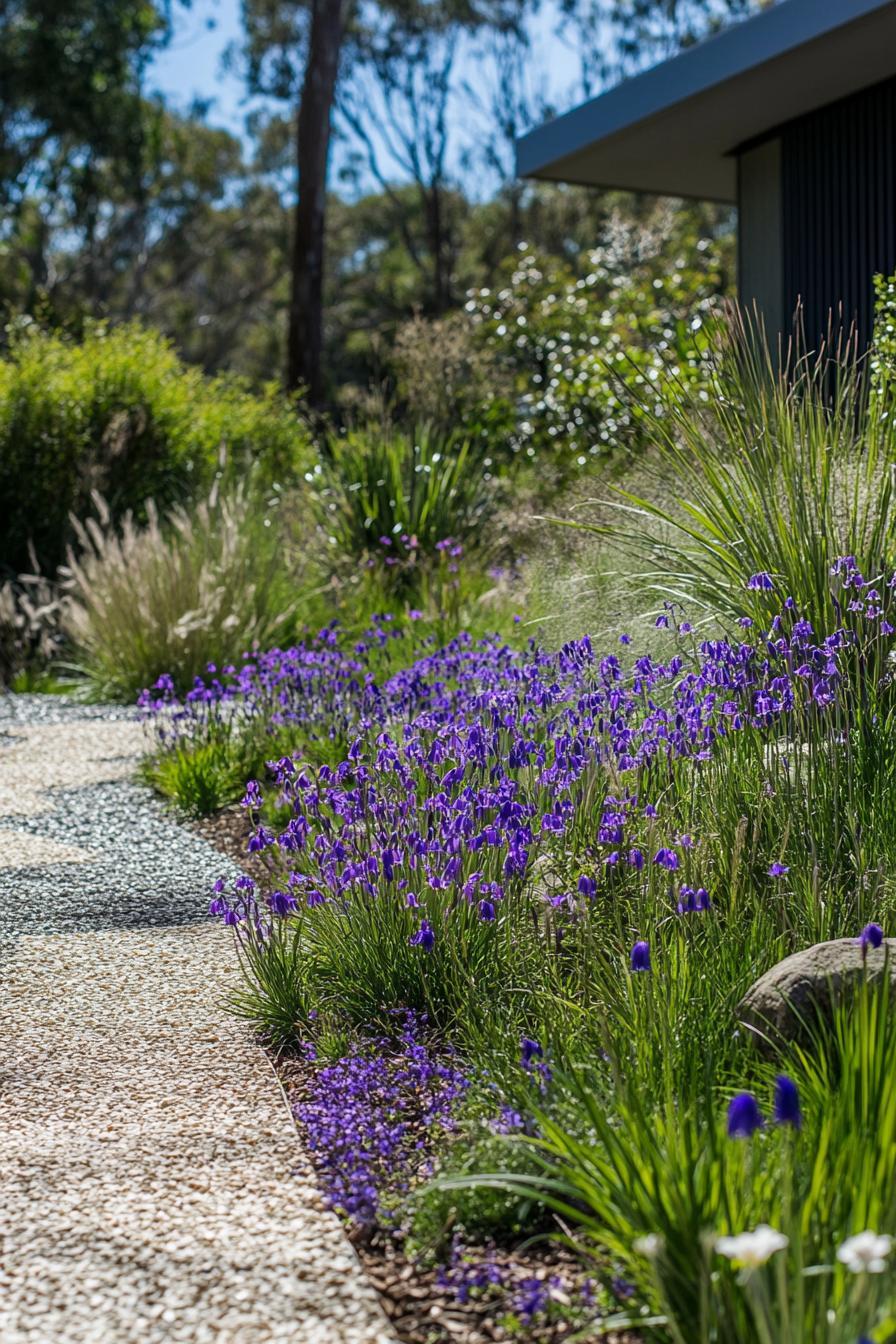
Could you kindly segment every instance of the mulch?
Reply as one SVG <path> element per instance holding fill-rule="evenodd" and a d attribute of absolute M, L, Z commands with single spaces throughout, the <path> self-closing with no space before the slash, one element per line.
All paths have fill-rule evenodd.
<path fill-rule="evenodd" d="M 262 885 L 269 880 L 269 874 L 258 856 L 247 852 L 249 829 L 246 810 L 236 803 L 208 817 L 193 820 L 188 824 L 211 845 L 229 858 L 257 882 Z"/>

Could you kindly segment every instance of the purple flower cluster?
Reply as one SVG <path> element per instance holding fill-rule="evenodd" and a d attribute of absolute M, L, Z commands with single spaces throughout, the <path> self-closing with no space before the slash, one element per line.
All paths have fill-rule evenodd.
<path fill-rule="evenodd" d="M 338 742 L 357 729 L 369 702 L 374 709 L 378 697 L 365 659 L 341 651 L 335 625 L 322 629 L 309 646 L 245 655 L 239 665 L 231 664 L 219 669 L 210 664 L 207 678 L 196 678 L 193 688 L 180 697 L 171 678 L 165 674 L 139 696 L 138 705 L 153 726 L 160 746 L 164 749 L 185 741 L 193 745 L 258 724 L 271 735 L 284 725 L 300 729 L 306 738 Z M 385 620 L 375 623 L 372 633 L 384 639 L 389 638 Z"/>
<path fill-rule="evenodd" d="M 332 647 L 254 659 L 249 682 L 268 677 L 283 714 L 299 714 L 303 686 L 323 686 L 322 658 L 337 680 L 326 694 L 343 704 L 342 724 L 354 716 L 355 731 L 340 762 L 314 769 L 286 756 L 273 766 L 278 798 L 292 813 L 278 834 L 261 823 L 261 785 L 251 781 L 243 801 L 256 825 L 250 848 L 262 854 L 278 881 L 271 914 L 286 917 L 299 908 L 314 917 L 321 906 L 349 914 L 353 903 L 389 900 L 404 922 L 406 944 L 421 956 L 438 959 L 447 919 L 498 930 L 514 908 L 533 901 L 545 907 L 541 927 L 560 945 L 563 920 L 571 920 L 599 894 L 619 892 L 627 877 L 637 883 L 653 872 L 669 883 L 670 906 L 683 916 L 711 911 L 710 874 L 700 871 L 699 843 L 662 817 L 659 800 L 672 770 L 698 770 L 731 735 L 751 730 L 772 741 L 821 721 L 848 689 L 858 636 L 848 623 L 820 641 L 790 603 L 754 643 L 708 639 L 685 655 L 677 641 L 666 660 L 640 655 L 626 668 L 615 655 L 598 656 L 587 636 L 550 655 L 533 644 L 518 652 L 495 638 L 476 641 L 465 635 L 420 657 L 380 685 Z M 566 890 L 547 890 L 531 880 L 537 859 L 575 854 L 583 870 Z M 632 970 L 649 970 L 650 948 L 639 941 L 632 952 Z M 876 624 L 873 639 L 885 640 L 873 587 L 864 594 Z M 606 772 L 618 782 L 615 791 L 595 798 L 594 781 Z M 787 866 L 776 859 L 767 869 L 772 876 L 786 875 Z M 853 593 L 856 574 L 848 565 L 844 573 Z M 388 622 L 373 625 L 388 640 Z"/>
<path fill-rule="evenodd" d="M 449 1264 L 439 1266 L 435 1280 L 440 1288 L 451 1290 L 460 1304 L 465 1304 L 469 1301 L 471 1292 L 482 1292 L 489 1289 L 500 1289 L 505 1286 L 506 1268 L 498 1264 L 494 1250 L 490 1248 L 483 1253 L 473 1254 L 466 1251 L 456 1236 L 452 1242 Z"/>
<path fill-rule="evenodd" d="M 562 1279 L 557 1274 L 545 1279 L 533 1277 L 524 1280 L 517 1286 L 513 1302 L 514 1308 L 525 1325 L 531 1325 L 540 1317 L 548 1313 L 551 1303 L 558 1299 L 567 1300 Z"/>
<path fill-rule="evenodd" d="M 840 674 L 836 639 L 815 647 L 807 637 L 782 637 L 762 647 L 718 641 L 704 642 L 696 667 L 687 668 L 678 653 L 663 663 L 642 657 L 627 674 L 613 655 L 598 659 L 586 636 L 551 656 L 533 648 L 521 655 L 494 641 L 457 640 L 390 679 L 383 689 L 384 714 L 354 738 L 342 763 L 311 774 L 284 758 L 276 770 L 278 789 L 293 808 L 294 818 L 277 838 L 258 831 L 260 849 L 276 848 L 300 885 L 312 885 L 336 896 L 457 888 L 489 920 L 511 886 L 520 884 L 537 852 L 574 829 L 584 784 L 603 763 L 620 775 L 637 770 L 643 779 L 666 770 L 677 759 L 706 760 L 717 741 L 748 726 L 772 731 L 796 710 L 820 712 L 834 700 Z M 639 847 L 625 847 L 626 823 L 638 809 L 638 798 L 630 796 L 621 801 L 608 798 L 594 849 L 608 869 L 621 864 L 640 869 L 645 859 Z M 690 838 L 669 838 L 655 849 L 653 863 L 670 871 L 679 869 Z M 593 879 L 583 873 L 579 892 L 590 895 Z M 254 808 L 259 794 L 254 790 L 245 801 Z"/>
<path fill-rule="evenodd" d="M 436 1281 L 441 1288 L 450 1290 L 461 1304 L 467 1303 L 474 1292 L 479 1296 L 492 1295 L 501 1298 L 501 1304 L 517 1315 L 525 1326 L 530 1327 L 548 1316 L 554 1302 L 570 1308 L 576 1296 L 584 1309 L 594 1308 L 593 1284 L 590 1278 L 578 1283 L 571 1276 L 552 1273 L 539 1277 L 523 1264 L 507 1260 L 499 1262 L 494 1249 L 490 1247 L 483 1251 L 465 1247 L 456 1235 L 452 1243 L 449 1262 L 438 1269 Z"/>
<path fill-rule="evenodd" d="M 749 1138 L 766 1124 L 759 1102 L 753 1094 L 745 1092 L 736 1095 L 729 1104 L 727 1115 L 727 1131 L 730 1138 Z M 773 1102 L 773 1118 L 776 1125 L 800 1129 L 802 1124 L 802 1116 L 798 1091 L 795 1083 L 787 1075 L 779 1075 L 775 1082 Z"/>
<path fill-rule="evenodd" d="M 305 645 L 244 654 L 239 665 L 230 664 L 220 669 L 210 663 L 207 678 L 196 678 L 192 689 L 180 696 L 170 675 L 164 674 L 138 697 L 138 705 L 164 751 L 182 743 L 193 745 L 258 728 L 272 736 L 280 730 L 292 731 L 298 746 L 311 742 L 332 743 L 337 752 L 354 734 L 374 732 L 430 709 L 443 718 L 463 710 L 471 689 L 479 689 L 486 666 L 490 676 L 517 655 L 496 636 L 478 643 L 464 632 L 435 654 L 433 635 L 422 638 L 388 613 L 372 616 L 368 630 L 345 651 L 343 633 L 335 621 L 322 629 Z M 411 665 L 397 674 L 377 680 L 379 665 L 390 666 L 399 647 Z"/>
<path fill-rule="evenodd" d="M 437 1055 L 425 1039 L 426 1020 L 407 1013 L 397 1043 L 378 1040 L 313 1073 L 307 1095 L 294 1108 L 332 1208 L 367 1227 L 389 1219 L 392 1208 L 423 1170 L 435 1135 L 452 1129 L 454 1112 L 468 1085 L 466 1079 L 446 1054 Z"/>

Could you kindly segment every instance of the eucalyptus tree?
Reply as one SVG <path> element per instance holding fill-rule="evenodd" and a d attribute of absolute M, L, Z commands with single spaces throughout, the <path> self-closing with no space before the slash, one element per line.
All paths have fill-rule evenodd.
<path fill-rule="evenodd" d="M 417 181 L 425 178 L 428 194 L 430 240 L 437 256 L 433 281 L 441 302 L 446 298 L 442 215 L 444 172 L 445 117 L 452 51 L 459 34 L 491 25 L 507 28 L 520 21 L 527 0 L 386 0 L 362 5 L 358 0 L 242 0 L 245 34 L 243 56 L 250 92 L 283 100 L 293 116 L 296 179 L 286 371 L 288 386 L 305 385 L 311 405 L 321 405 L 325 396 L 322 355 L 328 165 L 336 111 L 342 101 L 350 128 L 373 142 L 389 128 L 369 124 L 370 105 L 356 91 L 372 71 L 394 107 L 400 98 L 419 119 L 400 142 L 404 166 L 417 164 Z M 342 93 L 355 78 L 355 98 Z M 427 140 L 425 166 L 421 151 L 422 138 Z"/>

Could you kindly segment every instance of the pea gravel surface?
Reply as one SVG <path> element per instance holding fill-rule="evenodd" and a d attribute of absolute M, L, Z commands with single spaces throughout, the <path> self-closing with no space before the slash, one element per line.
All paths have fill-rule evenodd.
<path fill-rule="evenodd" d="M 41 697 L 0 697 L 0 886 L 6 942 L 0 973 L 0 1334 L 3 1344 L 123 1344 L 191 1341 L 197 1344 L 395 1344 L 388 1325 L 337 1220 L 324 1207 L 269 1060 L 221 1005 L 235 972 L 229 932 L 202 919 L 209 880 L 229 866 L 204 840 L 172 823 L 148 792 L 129 781 L 141 744 L 132 716 Z M 23 790 L 16 777 L 30 742 L 46 763 L 43 789 L 32 764 Z"/>

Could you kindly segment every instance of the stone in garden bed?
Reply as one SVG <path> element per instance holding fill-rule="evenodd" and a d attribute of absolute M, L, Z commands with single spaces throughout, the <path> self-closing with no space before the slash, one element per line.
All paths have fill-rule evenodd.
<path fill-rule="evenodd" d="M 765 1044 L 773 1046 L 795 1041 L 805 1044 L 811 1037 L 812 1028 L 830 1020 L 835 1005 L 854 995 L 866 977 L 876 984 L 884 973 L 888 975 L 893 993 L 896 998 L 896 938 L 885 938 L 880 948 L 861 947 L 857 939 L 840 939 L 817 944 L 791 955 L 774 966 L 755 982 L 738 1006 L 738 1019 Z"/>

